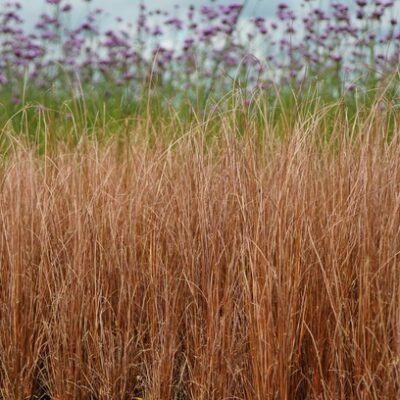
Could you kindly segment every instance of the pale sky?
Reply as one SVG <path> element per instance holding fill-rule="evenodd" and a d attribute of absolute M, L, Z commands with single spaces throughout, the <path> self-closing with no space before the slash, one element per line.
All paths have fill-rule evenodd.
<path fill-rule="evenodd" d="M 114 17 L 122 16 L 126 22 L 135 22 L 137 17 L 138 7 L 141 0 L 92 0 L 90 4 L 90 9 L 100 8 L 106 11 L 109 16 L 103 17 L 102 22 L 107 27 L 117 24 Z M 277 6 L 282 0 L 248 0 L 244 14 L 248 16 L 254 15 L 268 17 L 273 17 Z M 35 21 L 38 15 L 50 9 L 45 0 L 19 0 L 23 6 L 24 11 L 23 16 L 26 22 L 30 24 Z M 150 9 L 154 9 L 159 8 L 165 10 L 173 10 L 175 4 L 179 4 L 184 11 L 191 3 L 197 6 L 211 3 L 209 0 L 146 0 L 145 1 Z M 88 4 L 83 0 L 65 0 L 74 6 L 73 18 L 77 20 L 81 20 L 88 10 Z M 285 2 L 295 8 L 299 8 L 300 0 L 286 0 Z M 400 14 L 400 0 L 395 0 L 396 4 L 396 14 Z M 341 0 L 350 6 L 354 6 L 356 0 Z M 219 0 L 217 4 L 232 3 L 234 0 Z M 330 0 L 320 0 L 316 3 L 323 4 L 327 4 Z M 0 5 L 6 0 L 0 0 Z M 239 0 L 235 1 L 244 2 Z"/>
<path fill-rule="evenodd" d="M 100 8 L 106 11 L 110 16 L 107 23 L 112 23 L 114 17 L 120 16 L 127 20 L 134 22 L 136 19 L 138 7 L 140 0 L 92 0 L 90 4 L 90 9 Z M 278 3 L 283 0 L 249 0 L 246 9 L 246 14 L 251 15 L 255 15 L 272 16 Z M 29 23 L 36 19 L 39 14 L 50 9 L 44 0 L 20 0 L 24 10 L 23 15 L 25 20 Z M 197 5 L 209 4 L 210 2 L 206 0 L 154 0 L 150 1 L 146 1 L 151 9 L 159 8 L 165 10 L 173 10 L 174 4 L 178 4 L 184 9 L 191 4 Z M 74 16 L 79 19 L 84 15 L 88 7 L 84 0 L 68 0 L 75 7 Z M 218 1 L 218 4 L 229 3 L 233 2 L 228 0 Z M 286 3 L 299 4 L 297 0 L 290 0 Z M 0 5 L 3 1 L 7 0 L 0 0 Z"/>

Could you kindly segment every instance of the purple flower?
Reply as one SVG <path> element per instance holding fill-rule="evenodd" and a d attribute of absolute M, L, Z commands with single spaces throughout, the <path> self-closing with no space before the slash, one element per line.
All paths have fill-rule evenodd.
<path fill-rule="evenodd" d="M 320 21 L 323 21 L 328 19 L 325 13 L 322 9 L 317 8 L 317 9 L 314 10 L 314 13 Z"/>
<path fill-rule="evenodd" d="M 0 28 L 2 33 L 10 34 L 14 36 L 16 38 L 20 35 L 22 35 L 23 31 L 22 29 L 5 26 L 6 27 Z"/>
<path fill-rule="evenodd" d="M 109 59 L 103 59 L 99 60 L 99 65 L 102 66 L 108 66 L 113 64 L 113 61 Z"/>
<path fill-rule="evenodd" d="M 347 84 L 345 88 L 345 89 L 347 92 L 351 92 L 355 90 L 356 88 L 355 84 L 351 83 L 349 84 Z"/>
<path fill-rule="evenodd" d="M 261 25 L 265 23 L 265 18 L 263 17 L 256 17 L 254 20 L 254 22 L 256 25 L 257 26 Z"/>
<path fill-rule="evenodd" d="M 112 31 L 107 31 L 106 33 L 107 39 L 104 43 L 105 46 L 110 48 L 119 47 L 129 47 L 128 43 L 123 39 L 119 37 Z"/>
<path fill-rule="evenodd" d="M 230 12 L 238 12 L 242 10 L 243 6 L 243 4 L 237 3 L 233 3 L 229 5 L 228 6 L 228 10 L 229 8 Z"/>
<path fill-rule="evenodd" d="M 11 99 L 11 103 L 14 105 L 19 105 L 21 102 L 19 97 L 15 94 L 13 94 Z"/>
<path fill-rule="evenodd" d="M 192 47 L 194 43 L 194 39 L 192 38 L 186 38 L 184 41 L 184 43 L 183 50 L 186 51 L 190 50 Z"/>
<path fill-rule="evenodd" d="M 83 31 L 90 32 L 95 34 L 98 33 L 97 30 L 90 20 L 88 18 L 88 20 L 84 22 L 79 26 L 78 31 L 78 32 Z"/>
<path fill-rule="evenodd" d="M 131 73 L 125 73 L 123 76 L 123 80 L 127 82 L 128 82 L 134 79 L 134 75 Z"/>
<path fill-rule="evenodd" d="M 47 29 L 48 26 L 51 25 L 58 27 L 60 26 L 60 22 L 57 18 L 49 16 L 48 14 L 41 14 L 39 18 L 39 20 L 40 22 L 35 26 L 39 29 Z"/>
<path fill-rule="evenodd" d="M 331 54 L 331 59 L 336 62 L 338 63 L 342 61 L 342 56 L 339 54 L 333 54 L 332 56 Z"/>
<path fill-rule="evenodd" d="M 163 32 L 162 32 L 161 28 L 157 25 L 154 29 L 152 33 L 153 36 L 161 36 Z"/>
<path fill-rule="evenodd" d="M 5 20 L 5 24 L 6 23 L 10 21 L 13 21 L 17 23 L 22 23 L 23 21 L 16 12 L 10 11 L 3 14 Z"/>
<path fill-rule="evenodd" d="M 65 4 L 61 9 L 62 12 L 68 12 L 72 10 L 72 5 L 70 4 Z"/>
<path fill-rule="evenodd" d="M 293 11 L 289 9 L 287 5 L 285 4 L 281 4 L 279 5 L 278 6 L 277 17 L 282 21 L 295 21 L 296 19 L 296 17 Z"/>
<path fill-rule="evenodd" d="M 47 40 L 51 41 L 56 40 L 58 39 L 58 35 L 54 32 L 50 31 L 46 31 L 42 33 L 41 37 L 43 40 Z"/>
<path fill-rule="evenodd" d="M 169 19 L 165 22 L 167 25 L 171 25 L 175 27 L 176 29 L 181 30 L 183 27 L 183 21 L 180 19 L 176 17 L 174 17 Z"/>
<path fill-rule="evenodd" d="M 227 66 L 232 67 L 236 66 L 238 65 L 238 61 L 234 54 L 229 54 L 229 53 L 224 55 L 224 61 Z"/>
<path fill-rule="evenodd" d="M 220 9 L 222 13 L 223 14 L 225 15 L 229 15 L 231 12 L 231 10 L 229 6 L 222 5 L 221 4 Z"/>
<path fill-rule="evenodd" d="M 217 10 L 215 8 L 208 6 L 202 6 L 200 10 L 201 14 L 202 14 L 207 17 L 208 20 L 214 20 L 214 19 L 218 18 L 219 14 Z"/>
<path fill-rule="evenodd" d="M 296 32 L 296 31 L 293 26 L 288 26 L 287 30 L 286 28 L 286 33 L 290 35 L 295 34 Z"/>
<path fill-rule="evenodd" d="M 372 18 L 373 19 L 380 20 L 382 17 L 384 13 L 382 10 L 377 10 L 373 12 L 371 16 Z"/>
<path fill-rule="evenodd" d="M 7 84 L 8 81 L 6 75 L 4 73 L 0 72 L 0 85 L 4 85 Z"/>
<path fill-rule="evenodd" d="M 217 27 L 211 26 L 213 27 L 208 27 L 202 30 L 200 35 L 202 39 L 207 39 L 211 37 L 216 35 L 218 33 L 219 29 Z"/>

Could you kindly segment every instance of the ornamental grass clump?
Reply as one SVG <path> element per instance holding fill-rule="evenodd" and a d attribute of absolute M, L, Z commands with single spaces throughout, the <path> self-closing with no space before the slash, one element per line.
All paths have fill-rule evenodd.
<path fill-rule="evenodd" d="M 71 149 L 60 143 L 41 152 L 12 135 L 7 156 L 1 160 L 0 223 L 0 399 L 38 398 L 74 400 L 142 399 L 395 399 L 400 397 L 400 167 L 400 122 L 395 108 L 382 111 L 378 103 L 350 122 L 341 104 L 337 104 L 332 125 L 326 125 L 326 106 L 298 116 L 294 123 L 275 122 L 261 111 L 262 124 L 238 107 L 193 125 L 171 141 L 179 123 L 165 123 L 150 141 L 147 129 L 151 121 L 104 142 L 82 137 L 78 145 Z M 391 138 L 386 137 L 391 125 Z"/>

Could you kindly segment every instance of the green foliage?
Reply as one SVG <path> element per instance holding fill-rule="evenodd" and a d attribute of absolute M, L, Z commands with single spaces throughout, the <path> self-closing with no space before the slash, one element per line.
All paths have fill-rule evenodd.
<path fill-rule="evenodd" d="M 68 146 L 75 146 L 84 138 L 100 140 L 106 140 L 117 135 L 129 136 L 144 127 L 150 141 L 156 136 L 162 135 L 167 140 L 175 140 L 196 126 L 207 126 L 205 137 L 211 138 L 219 134 L 221 117 L 231 116 L 233 129 L 239 136 L 249 131 L 249 126 L 259 137 L 264 137 L 267 131 L 278 138 L 291 133 L 297 126 L 307 124 L 308 120 L 315 124 L 315 114 L 319 115 L 318 119 L 322 136 L 329 138 L 339 119 L 346 119 L 351 124 L 362 125 L 373 107 L 381 107 L 387 117 L 387 138 L 391 137 L 397 125 L 399 100 L 395 86 L 398 78 L 396 75 L 383 87 L 371 87 L 369 91 L 360 92 L 356 90 L 347 93 L 338 99 L 333 96 L 333 90 L 320 90 L 319 86 L 295 87 L 284 90 L 277 87 L 267 90 L 260 90 L 249 93 L 243 80 L 234 82 L 231 92 L 220 98 L 215 98 L 207 92 L 206 87 L 200 85 L 196 99 L 185 97 L 184 90 L 177 94 L 173 88 L 159 88 L 155 82 L 143 83 L 140 97 L 133 97 L 125 88 L 117 87 L 112 93 L 101 87 L 82 87 L 78 90 L 66 89 L 56 96 L 50 91 L 39 91 L 29 86 L 28 81 L 23 89 L 22 103 L 16 104 L 12 103 L 12 92 L 5 87 L 0 94 L 0 120 L 1 144 L 3 152 L 9 147 L 12 139 L 22 140 L 34 144 L 41 151 L 61 141 Z"/>

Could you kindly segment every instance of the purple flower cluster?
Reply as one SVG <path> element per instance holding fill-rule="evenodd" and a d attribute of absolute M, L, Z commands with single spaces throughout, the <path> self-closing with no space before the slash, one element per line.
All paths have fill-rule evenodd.
<path fill-rule="evenodd" d="M 115 86 L 122 86 L 134 92 L 151 77 L 157 77 L 156 84 L 182 89 L 187 93 L 195 93 L 200 85 L 220 92 L 229 89 L 233 79 L 243 77 L 251 88 L 266 88 L 274 84 L 285 85 L 302 85 L 312 81 L 327 82 L 332 90 L 338 91 L 368 82 L 381 80 L 398 69 L 400 57 L 400 27 L 395 16 L 396 2 L 388 0 L 352 0 L 352 4 L 343 0 L 332 0 L 326 9 L 319 8 L 316 0 L 301 0 L 302 12 L 297 12 L 285 3 L 278 4 L 275 17 L 270 20 L 263 16 L 247 17 L 243 10 L 243 3 L 218 4 L 214 2 L 198 7 L 191 6 L 184 10 L 177 7 L 172 14 L 159 9 L 151 10 L 141 3 L 137 23 L 127 22 L 118 17 L 116 29 L 101 31 L 99 20 L 103 10 L 93 9 L 77 26 L 71 27 L 67 22 L 73 9 L 68 0 L 44 0 L 49 11 L 40 15 L 33 30 L 26 27 L 21 17 L 21 3 L 9 0 L 0 11 L 0 90 L 11 87 L 16 98 L 23 82 L 29 82 L 30 87 L 44 89 L 49 87 L 64 88 L 67 81 L 94 87 L 107 87 L 109 92 Z"/>

